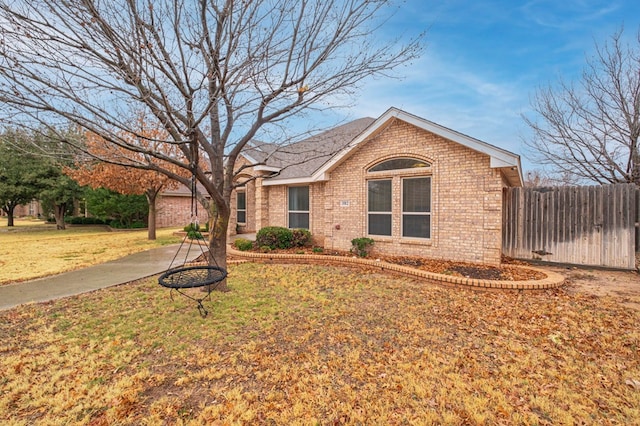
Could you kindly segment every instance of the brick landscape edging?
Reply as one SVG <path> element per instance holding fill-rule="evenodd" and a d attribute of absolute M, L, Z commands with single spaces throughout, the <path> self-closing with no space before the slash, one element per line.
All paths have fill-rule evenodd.
<path fill-rule="evenodd" d="M 477 279 L 440 274 L 376 260 L 353 257 L 336 256 L 328 255 L 294 254 L 260 253 L 240 251 L 228 246 L 227 254 L 248 259 L 285 263 L 291 262 L 296 263 L 303 261 L 307 263 L 316 263 L 327 262 L 339 264 L 356 264 L 370 266 L 385 270 L 397 272 L 411 276 L 474 288 L 506 289 L 513 290 L 542 290 L 560 287 L 564 282 L 564 277 L 557 273 L 528 266 L 512 265 L 508 266 L 540 272 L 547 277 L 539 280 L 514 281 Z"/>

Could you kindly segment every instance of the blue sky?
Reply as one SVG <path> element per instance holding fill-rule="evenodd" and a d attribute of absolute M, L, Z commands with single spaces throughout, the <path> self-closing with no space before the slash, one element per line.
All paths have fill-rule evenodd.
<path fill-rule="evenodd" d="M 640 1 L 560 0 L 517 1 L 497 0 L 479 2 L 459 0 L 440 1 L 424 0 L 407 0 L 388 24 L 388 31 L 409 36 L 426 29 L 426 49 L 421 58 L 398 72 L 405 77 L 399 80 L 377 80 L 367 83 L 349 113 L 349 117 L 378 116 L 393 106 L 521 155 L 525 173 L 538 166 L 530 162 L 522 140 L 530 134 L 520 115 L 530 111 L 530 98 L 538 87 L 557 82 L 560 77 L 569 80 L 578 79 L 588 57 L 594 55 L 595 43 L 602 44 L 623 25 L 625 38 L 633 42 L 640 25 Z"/>

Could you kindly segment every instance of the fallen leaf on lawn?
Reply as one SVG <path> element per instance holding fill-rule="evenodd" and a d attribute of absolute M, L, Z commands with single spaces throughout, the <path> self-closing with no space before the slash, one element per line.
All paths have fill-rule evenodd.
<path fill-rule="evenodd" d="M 636 389 L 640 389 L 640 380 L 632 379 L 627 379 L 625 382 L 625 384 Z"/>

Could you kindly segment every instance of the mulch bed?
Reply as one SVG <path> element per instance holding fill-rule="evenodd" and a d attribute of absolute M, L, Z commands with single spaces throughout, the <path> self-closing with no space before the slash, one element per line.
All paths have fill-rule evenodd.
<path fill-rule="evenodd" d="M 526 263 L 517 261 L 507 258 L 503 258 L 503 264 L 499 267 L 477 264 L 408 256 L 391 256 L 372 254 L 369 258 L 390 263 L 414 268 L 434 273 L 475 279 L 513 281 L 540 280 L 547 276 L 540 272 L 526 268 L 519 268 L 511 265 L 519 264 L 526 265 Z M 294 248 L 290 249 L 278 249 L 268 252 L 275 254 L 306 254 L 356 257 L 352 252 L 333 250 L 325 250 L 321 252 L 315 252 L 310 248 Z M 252 251 L 262 253 L 261 249 Z"/>

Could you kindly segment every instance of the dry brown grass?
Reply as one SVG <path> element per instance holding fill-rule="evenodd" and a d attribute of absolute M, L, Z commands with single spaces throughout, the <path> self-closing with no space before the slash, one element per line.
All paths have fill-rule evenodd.
<path fill-rule="evenodd" d="M 29 305 L 0 314 L 0 424 L 32 424 L 303 424 L 432 424 L 475 425 L 636 424 L 640 418 L 640 313 L 605 299 L 558 290 L 532 293 L 482 292 L 455 289 L 364 270 L 318 266 L 245 264 L 231 267 L 229 283 L 232 292 L 213 295 L 208 318 L 200 318 L 194 305 L 180 296 L 171 301 L 168 291 L 151 279 L 45 304 Z"/>
<path fill-rule="evenodd" d="M 113 260 L 129 254 L 172 243 L 180 242 L 180 238 L 172 235 L 176 229 L 160 229 L 157 233 L 157 241 L 148 241 L 146 230 L 108 232 L 106 227 L 94 226 L 70 227 L 63 231 L 56 230 L 55 226 L 47 225 L 40 221 L 17 220 L 14 228 L 6 228 L 6 218 L 0 218 L 0 285 L 59 273 Z"/>

